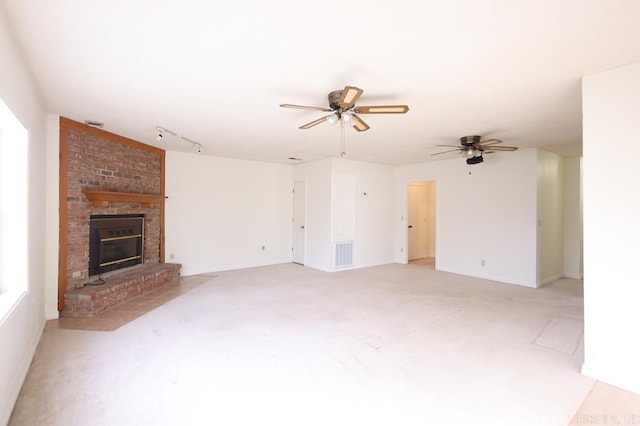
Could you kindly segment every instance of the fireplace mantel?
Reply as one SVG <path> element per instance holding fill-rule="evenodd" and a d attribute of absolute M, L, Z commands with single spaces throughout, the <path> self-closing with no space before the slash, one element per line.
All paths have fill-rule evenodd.
<path fill-rule="evenodd" d="M 117 192 L 113 191 L 101 191 L 85 190 L 83 192 L 87 198 L 92 202 L 94 207 L 109 207 L 110 202 L 140 202 L 143 207 L 152 208 L 161 203 L 165 197 L 160 195 L 156 195 L 139 193 Z"/>

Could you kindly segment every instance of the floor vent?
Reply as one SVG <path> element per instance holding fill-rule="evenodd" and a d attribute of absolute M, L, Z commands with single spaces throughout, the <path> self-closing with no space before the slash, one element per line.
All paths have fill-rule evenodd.
<path fill-rule="evenodd" d="M 352 241 L 348 242 L 343 242 L 335 243 L 335 268 L 353 266 L 353 242 Z"/>

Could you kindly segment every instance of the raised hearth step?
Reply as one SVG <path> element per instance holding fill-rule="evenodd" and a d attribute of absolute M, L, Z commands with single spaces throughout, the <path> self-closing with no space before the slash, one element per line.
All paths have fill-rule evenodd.
<path fill-rule="evenodd" d="M 81 288 L 67 290 L 65 294 L 65 308 L 60 315 L 67 317 L 92 317 L 102 312 L 119 305 L 143 294 L 150 291 L 179 280 L 181 265 L 173 263 L 144 265 L 103 279 L 106 283 L 99 285 L 87 285 Z"/>

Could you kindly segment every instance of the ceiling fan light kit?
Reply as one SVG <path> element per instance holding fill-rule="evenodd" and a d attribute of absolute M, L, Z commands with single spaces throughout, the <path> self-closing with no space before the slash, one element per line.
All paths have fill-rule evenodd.
<path fill-rule="evenodd" d="M 478 164 L 484 162 L 483 157 L 484 156 L 481 155 L 477 156 L 469 158 L 466 159 L 466 163 L 469 165 Z"/>
<path fill-rule="evenodd" d="M 339 118 L 337 114 L 332 114 L 326 117 L 326 121 L 330 124 L 334 125 L 335 124 L 339 121 Z"/>
<path fill-rule="evenodd" d="M 280 107 L 328 112 L 332 112 L 332 114 L 302 125 L 298 129 L 308 129 L 326 121 L 331 124 L 335 124 L 339 122 L 346 123 L 352 126 L 355 130 L 360 132 L 368 130 L 371 127 L 356 114 L 405 114 L 410 108 L 406 105 L 387 105 L 365 106 L 354 106 L 363 93 L 363 90 L 354 86 L 346 86 L 341 90 L 336 90 L 329 93 L 328 98 L 329 108 L 289 104 L 280 104 Z"/>
<path fill-rule="evenodd" d="M 492 153 L 498 151 L 514 151 L 518 149 L 517 147 L 497 145 L 502 144 L 502 141 L 497 139 L 490 139 L 485 141 L 481 141 L 481 136 L 477 135 L 470 136 L 464 136 L 460 138 L 460 145 L 435 145 L 441 147 L 449 147 L 453 149 L 431 154 L 432 155 L 438 155 L 458 151 L 460 156 L 466 159 L 466 163 L 470 165 L 482 163 L 484 160 L 483 155 L 486 153 Z"/>

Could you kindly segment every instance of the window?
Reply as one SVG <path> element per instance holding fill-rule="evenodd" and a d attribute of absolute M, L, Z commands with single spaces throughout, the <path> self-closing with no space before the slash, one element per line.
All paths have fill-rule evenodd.
<path fill-rule="evenodd" d="M 28 280 L 27 255 L 27 230 L 28 210 L 27 206 L 28 184 L 28 132 L 2 100 L 0 100 L 0 321 L 2 321 L 21 297 L 26 293 Z"/>

